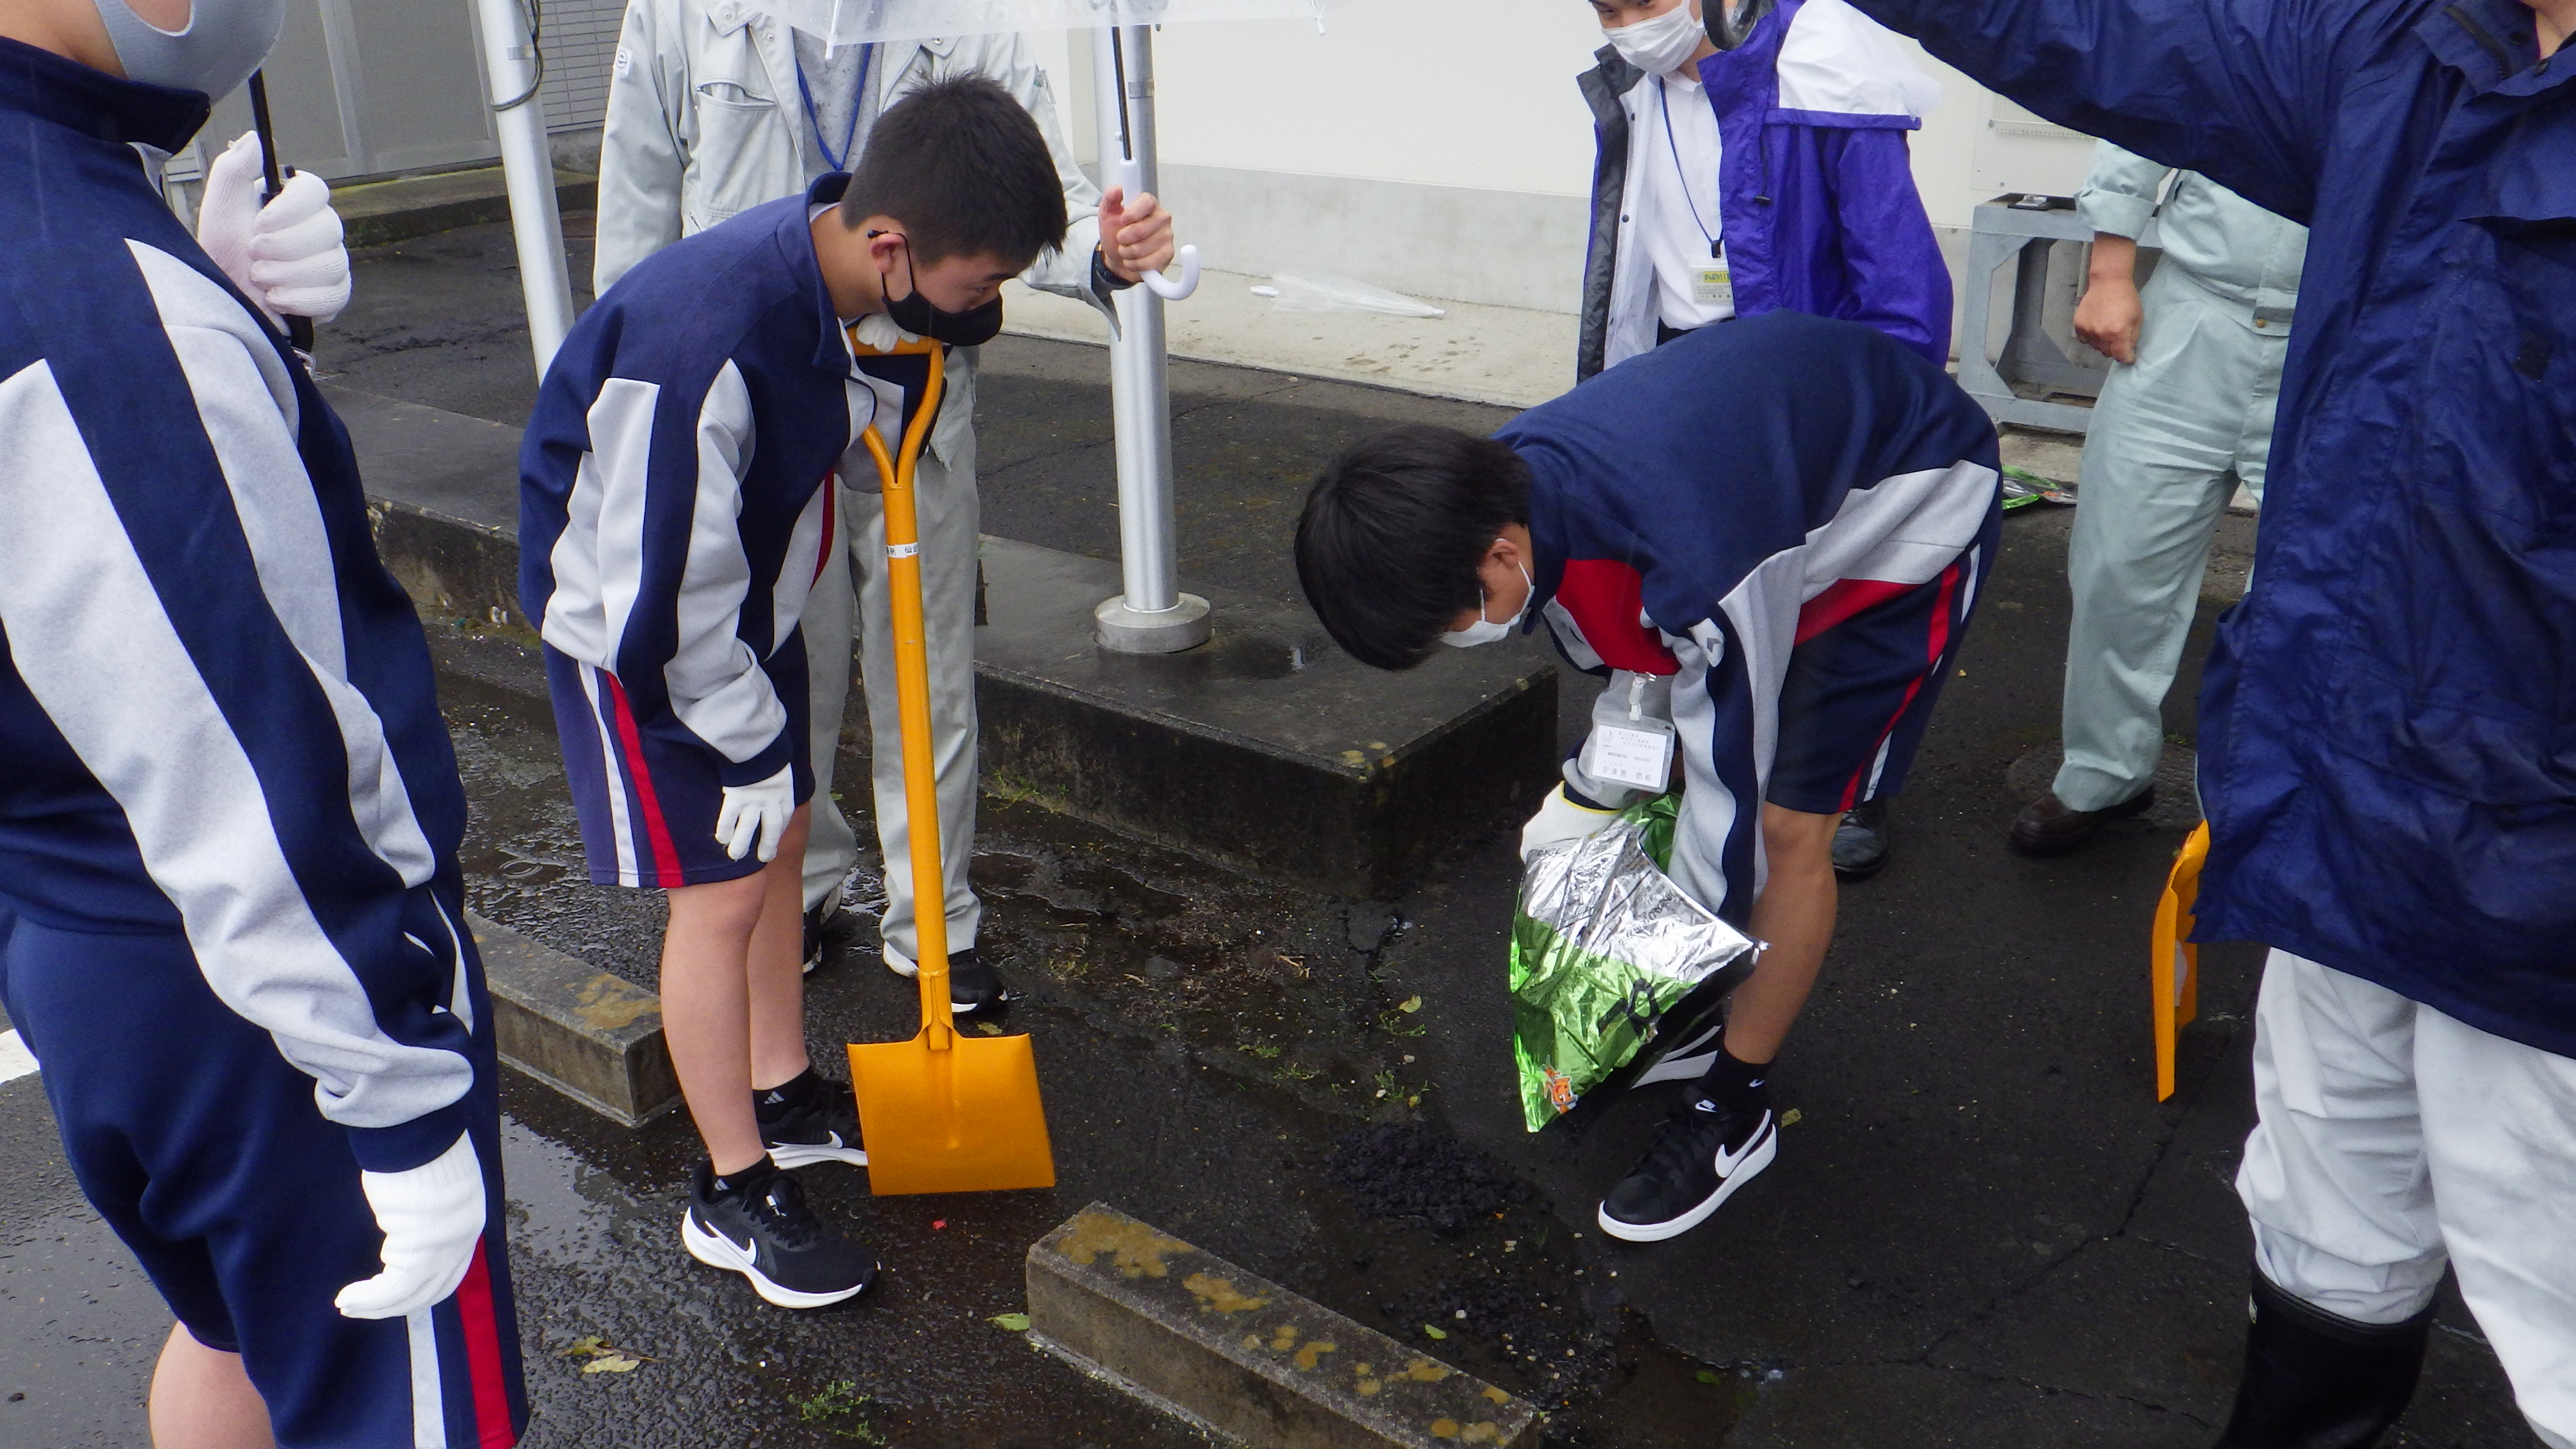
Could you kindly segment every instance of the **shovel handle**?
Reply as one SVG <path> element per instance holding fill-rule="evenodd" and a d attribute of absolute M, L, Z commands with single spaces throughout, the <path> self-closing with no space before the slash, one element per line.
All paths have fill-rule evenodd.
<path fill-rule="evenodd" d="M 906 814 L 915 905 L 918 974 L 924 1036 L 935 1051 L 949 1049 L 954 1035 L 940 825 L 931 726 L 930 693 L 915 486 L 917 463 L 941 404 L 944 387 L 944 346 L 933 341 L 900 345 L 895 353 L 927 355 L 928 371 L 921 401 L 903 435 L 899 457 L 889 457 L 880 431 L 872 424 L 862 434 L 881 478 L 893 629 Z"/>

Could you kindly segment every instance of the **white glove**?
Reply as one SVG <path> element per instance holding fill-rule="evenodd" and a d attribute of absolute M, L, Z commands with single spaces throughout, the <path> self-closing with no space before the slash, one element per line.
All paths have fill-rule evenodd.
<path fill-rule="evenodd" d="M 784 832 L 794 811 L 792 766 L 783 766 L 774 776 L 750 785 L 724 787 L 714 837 L 726 847 L 730 859 L 741 860 L 757 846 L 757 858 L 765 864 L 775 859 Z"/>
<path fill-rule="evenodd" d="M 1618 812 L 1579 805 L 1567 798 L 1565 787 L 1561 785 L 1549 794 L 1539 810 L 1523 828 L 1520 857 L 1525 861 L 1539 849 L 1585 838 L 1603 829 L 1615 818 Z"/>
<path fill-rule="evenodd" d="M 880 353 L 891 353 L 900 345 L 914 339 L 885 313 L 877 312 L 862 317 L 856 325 L 857 343 L 871 348 Z"/>
<path fill-rule="evenodd" d="M 305 171 L 286 179 L 278 194 L 262 205 L 263 152 L 256 132 L 239 136 L 207 169 L 199 208 L 198 241 L 220 270 L 274 322 L 289 314 L 327 322 L 345 308 L 351 293 L 351 269 L 340 219 L 329 204 L 330 188 L 321 178 Z"/>
<path fill-rule="evenodd" d="M 342 1315 L 356 1319 L 400 1318 L 443 1301 L 455 1292 L 468 1270 L 487 1221 L 484 1180 L 470 1137 L 462 1134 L 450 1148 L 433 1161 L 405 1172 L 361 1172 L 361 1185 L 385 1240 L 381 1252 L 383 1272 L 345 1287 L 334 1301 Z"/>

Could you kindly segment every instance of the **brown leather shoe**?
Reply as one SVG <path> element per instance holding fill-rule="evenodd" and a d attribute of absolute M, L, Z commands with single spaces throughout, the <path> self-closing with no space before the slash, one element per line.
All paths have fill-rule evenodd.
<path fill-rule="evenodd" d="M 2032 856 L 2051 856 L 2069 853 L 2091 839 L 2106 822 L 2140 815 L 2156 804 L 2153 784 L 2127 800 L 2096 811 L 2076 811 L 2066 806 L 2052 791 L 2027 806 L 2014 821 L 2007 839 L 2013 849 Z"/>

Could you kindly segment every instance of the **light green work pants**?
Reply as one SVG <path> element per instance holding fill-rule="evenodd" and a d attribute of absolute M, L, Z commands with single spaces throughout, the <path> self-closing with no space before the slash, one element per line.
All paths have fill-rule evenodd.
<path fill-rule="evenodd" d="M 2162 712 L 2194 614 L 2214 530 L 2239 481 L 2260 501 L 2287 341 L 2287 327 L 2252 328 L 2239 307 L 2214 297 L 2170 263 L 2158 269 L 2143 290 L 2144 315 L 2135 365 L 2114 365 L 2090 420 L 2068 563 L 2073 609 L 2063 700 L 2064 761 L 2052 789 L 2070 810 L 2097 811 L 2133 797 L 2152 784 L 2163 742 Z"/>
<path fill-rule="evenodd" d="M 870 464 L 860 463 L 867 488 L 843 487 L 840 496 L 845 547 L 834 551 L 802 616 L 811 693 L 811 745 L 817 783 L 803 877 L 808 910 L 838 888 L 855 859 L 857 837 L 829 792 L 851 676 L 853 631 L 858 634 L 860 672 L 872 738 L 872 797 L 888 902 L 880 927 L 885 942 L 908 958 L 917 958 L 914 893 L 902 764 L 882 502 Z M 980 510 L 969 448 L 963 469 L 951 469 L 926 450 L 916 470 L 933 741 L 950 951 L 964 951 L 975 944 L 982 906 L 967 882 L 976 822 L 978 733 L 973 648 Z"/>

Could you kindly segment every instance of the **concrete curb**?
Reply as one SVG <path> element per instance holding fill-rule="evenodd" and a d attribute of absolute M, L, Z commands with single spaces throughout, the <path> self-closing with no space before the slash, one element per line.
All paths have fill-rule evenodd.
<path fill-rule="evenodd" d="M 333 206 L 343 220 L 345 243 L 351 249 L 381 245 L 466 226 L 509 220 L 509 209 L 502 169 L 492 166 L 348 185 L 333 190 Z M 595 206 L 596 178 L 562 170 L 555 172 L 558 208 L 563 211 L 588 210 Z"/>
<path fill-rule="evenodd" d="M 679 1090 L 667 1051 L 657 995 L 469 912 L 466 923 L 476 940 L 491 993 L 498 1050 L 503 1062 L 625 1126 L 637 1126 L 679 1101 Z"/>
<path fill-rule="evenodd" d="M 1026 1274 L 1032 1339 L 1039 1347 L 1213 1433 L 1255 1449 L 1446 1449 L 1457 1444 L 1536 1449 L 1543 1432 L 1536 1407 L 1102 1204 L 1094 1202 L 1029 1249 Z"/>

